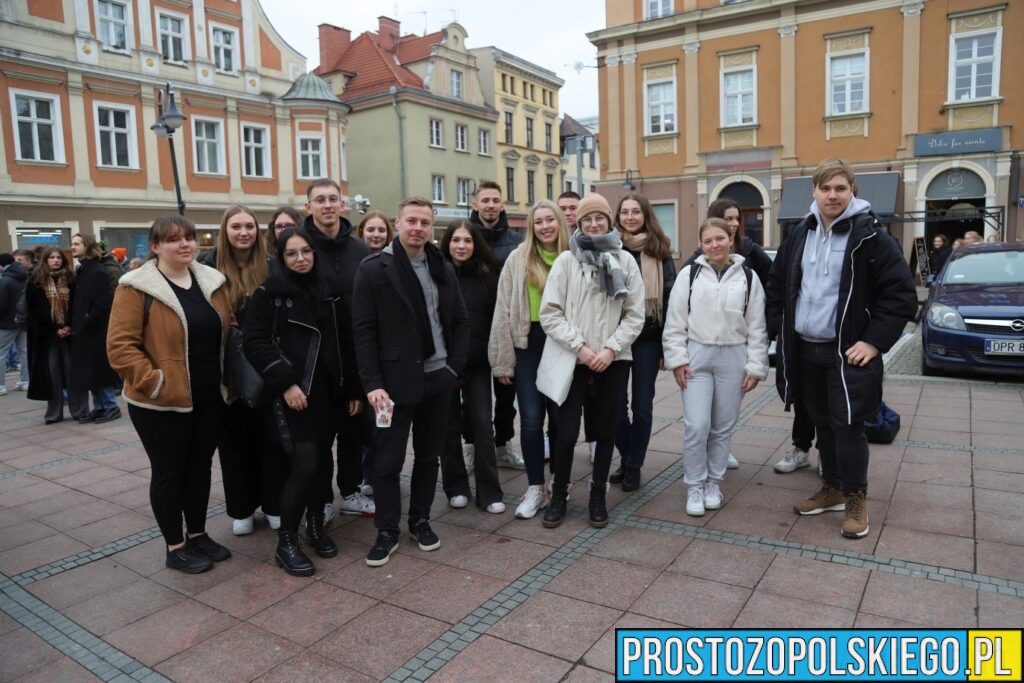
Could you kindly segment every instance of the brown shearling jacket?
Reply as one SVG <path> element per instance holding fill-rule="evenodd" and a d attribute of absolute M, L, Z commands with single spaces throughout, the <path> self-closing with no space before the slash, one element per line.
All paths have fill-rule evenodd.
<path fill-rule="evenodd" d="M 107 335 L 107 354 L 111 367 L 124 378 L 123 396 L 129 404 L 160 411 L 191 412 L 192 404 L 188 363 L 188 332 L 184 312 L 175 294 L 159 271 L 155 260 L 149 260 L 141 267 L 124 275 L 115 293 Z M 223 371 L 224 345 L 229 327 L 234 321 L 232 307 L 223 288 L 225 276 L 212 268 L 194 262 L 189 266 L 198 287 L 220 316 L 222 340 L 219 360 Z M 153 298 L 147 320 L 144 326 L 144 302 L 147 294 Z M 226 391 L 222 385 L 221 391 L 226 400 Z"/>

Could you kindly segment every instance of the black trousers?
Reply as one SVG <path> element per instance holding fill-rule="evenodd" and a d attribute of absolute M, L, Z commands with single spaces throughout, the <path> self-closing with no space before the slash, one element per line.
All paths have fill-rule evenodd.
<path fill-rule="evenodd" d="M 395 404 L 390 428 L 374 428 L 374 474 L 373 481 L 376 509 L 374 520 L 375 528 L 397 530 L 399 526 L 401 507 L 400 476 L 405 460 L 409 433 L 412 428 L 414 456 L 408 517 L 410 525 L 421 519 L 429 519 L 431 505 L 435 494 L 440 456 L 443 447 L 455 377 L 447 368 L 425 374 L 424 395 L 417 404 Z"/>
<path fill-rule="evenodd" d="M 363 410 L 353 416 L 348 415 L 348 402 L 344 401 L 340 415 L 332 424 L 332 433 L 325 447 L 329 452 L 336 438 L 337 475 L 336 479 L 340 495 L 344 497 L 360 490 L 360 484 L 364 481 L 363 462 L 364 455 L 363 446 L 368 439 L 365 433 L 368 424 L 364 413 L 369 409 L 364 405 Z M 332 478 L 328 472 L 324 490 L 324 503 L 333 501 Z M 334 456 L 331 456 L 331 467 L 333 471 Z"/>
<path fill-rule="evenodd" d="M 493 389 L 495 398 L 494 407 L 494 441 L 497 446 L 502 446 L 511 441 L 515 434 L 514 423 L 516 416 L 515 401 L 516 395 L 515 386 L 502 384 L 494 377 L 493 382 Z"/>
<path fill-rule="evenodd" d="M 792 441 L 793 445 L 806 452 L 810 452 L 815 434 L 815 427 L 808 414 L 806 409 L 800 401 L 794 401 L 793 405 L 794 417 L 792 428 Z"/>
<path fill-rule="evenodd" d="M 837 362 L 837 343 L 813 343 L 800 340 L 798 344 L 798 358 L 800 377 L 797 398 L 798 403 L 802 403 L 816 429 L 823 478 L 827 484 L 848 493 L 867 490 L 868 448 L 863 421 L 852 425 L 846 424 L 846 400 L 842 377 Z"/>
<path fill-rule="evenodd" d="M 182 525 L 183 515 L 188 534 L 204 533 L 210 491 L 212 458 L 223 421 L 224 405 L 220 398 L 195 404 L 190 412 L 159 411 L 128 404 L 129 415 L 151 463 L 150 499 L 154 514 L 167 546 L 181 544 L 184 540 Z"/>
<path fill-rule="evenodd" d="M 559 410 L 558 434 L 553 458 L 555 485 L 565 486 L 570 482 L 574 448 L 579 437 L 581 418 L 588 393 L 594 393 L 590 405 L 594 413 L 593 431 L 591 436 L 597 441 L 592 478 L 596 484 L 603 485 L 608 479 L 620 407 L 627 391 L 630 363 L 626 361 L 615 361 L 603 372 L 598 374 L 582 364 L 577 364 L 569 394 Z"/>
<path fill-rule="evenodd" d="M 45 417 L 46 421 L 55 421 L 63 419 L 64 391 L 70 384 L 71 361 L 70 350 L 71 343 L 69 338 L 53 338 L 48 350 L 47 362 L 50 379 L 50 389 Z M 73 419 L 84 417 L 89 413 L 88 394 L 83 397 L 83 393 L 69 390 L 67 394 L 67 404 Z"/>
<path fill-rule="evenodd" d="M 243 519 L 253 514 L 258 506 L 265 514 L 279 516 L 280 512 L 281 489 L 288 474 L 288 460 L 279 444 L 279 440 L 273 432 L 274 418 L 269 408 L 252 410 L 240 399 L 225 408 L 225 417 L 218 444 L 218 453 L 221 466 L 227 513 L 232 519 Z"/>
<path fill-rule="evenodd" d="M 474 474 L 476 489 L 476 505 L 485 509 L 489 504 L 502 500 L 503 493 L 500 485 L 491 420 L 491 376 L 489 366 L 464 373 L 459 387 L 453 390 L 443 451 L 441 457 L 441 469 L 444 491 L 449 498 L 458 495 L 470 496 L 469 480 L 462 454 L 461 433 L 468 433 L 475 445 Z"/>

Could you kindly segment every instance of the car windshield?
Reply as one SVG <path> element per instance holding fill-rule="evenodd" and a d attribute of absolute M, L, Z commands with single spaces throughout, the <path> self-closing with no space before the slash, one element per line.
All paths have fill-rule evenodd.
<path fill-rule="evenodd" d="M 1024 254 L 1019 251 L 999 251 L 997 252 L 983 252 L 966 254 L 950 262 L 944 272 L 943 284 L 948 285 L 1011 284 L 1024 284 Z"/>

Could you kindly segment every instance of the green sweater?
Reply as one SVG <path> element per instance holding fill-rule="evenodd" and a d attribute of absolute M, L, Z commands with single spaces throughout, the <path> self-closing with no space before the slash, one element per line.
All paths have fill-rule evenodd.
<path fill-rule="evenodd" d="M 527 281 L 527 290 L 530 308 L 531 322 L 539 322 L 539 312 L 543 291 Z M 545 250 L 538 244 L 536 248 L 538 253 L 546 264 L 550 268 L 558 256 L 558 252 Z"/>

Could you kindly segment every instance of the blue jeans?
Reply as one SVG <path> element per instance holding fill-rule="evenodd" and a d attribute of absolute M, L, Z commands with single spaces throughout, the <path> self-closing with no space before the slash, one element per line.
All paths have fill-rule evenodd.
<path fill-rule="evenodd" d="M 530 329 L 527 349 L 515 349 L 516 361 L 515 385 L 520 417 L 520 432 L 521 448 L 526 466 L 529 485 L 544 485 L 544 421 L 545 413 L 549 414 L 550 450 L 554 453 L 554 443 L 557 433 L 557 410 L 549 410 L 554 404 L 536 388 L 537 372 L 542 354 L 546 337 L 539 323 L 533 322 Z"/>
<path fill-rule="evenodd" d="M 104 409 L 108 409 L 117 407 L 114 387 L 105 387 L 97 390 L 91 390 L 93 404 L 94 408 Z"/>
<path fill-rule="evenodd" d="M 623 468 L 638 469 L 643 466 L 652 430 L 655 387 L 662 355 L 662 349 L 659 341 L 637 341 L 632 347 L 632 372 L 631 393 L 632 422 L 630 419 L 626 395 L 622 396 L 615 438 L 615 444 L 621 456 Z"/>

